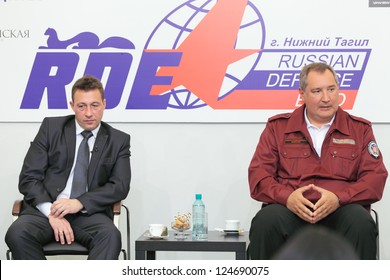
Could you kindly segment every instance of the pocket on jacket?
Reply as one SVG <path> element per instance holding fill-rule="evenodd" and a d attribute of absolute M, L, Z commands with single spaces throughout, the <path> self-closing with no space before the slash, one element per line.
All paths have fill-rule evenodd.
<path fill-rule="evenodd" d="M 282 147 L 280 154 L 280 161 L 281 163 L 279 168 L 281 172 L 287 174 L 292 177 L 296 178 L 300 177 L 303 173 L 307 172 L 311 172 L 312 165 L 310 159 L 312 152 L 309 146 L 302 147 L 301 145 L 297 147 Z"/>
<path fill-rule="evenodd" d="M 357 148 L 337 147 L 334 146 L 329 148 L 329 151 L 331 155 L 331 161 L 330 167 L 331 165 L 332 173 L 336 176 L 338 176 L 346 180 L 351 180 L 353 181 L 357 179 L 357 173 L 356 175 L 357 166 L 359 163 L 359 159 L 360 157 Z"/>

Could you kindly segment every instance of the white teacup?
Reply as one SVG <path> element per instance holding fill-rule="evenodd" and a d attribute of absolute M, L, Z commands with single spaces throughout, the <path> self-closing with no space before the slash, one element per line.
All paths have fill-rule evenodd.
<path fill-rule="evenodd" d="M 150 236 L 156 237 L 165 236 L 167 235 L 167 226 L 163 224 L 149 224 L 149 232 Z"/>
<path fill-rule="evenodd" d="M 238 220 L 225 220 L 225 230 L 239 230 L 240 226 L 240 221 Z"/>

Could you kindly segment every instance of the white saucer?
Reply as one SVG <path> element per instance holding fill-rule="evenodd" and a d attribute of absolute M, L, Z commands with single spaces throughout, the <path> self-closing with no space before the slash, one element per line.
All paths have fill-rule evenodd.
<path fill-rule="evenodd" d="M 215 230 L 225 233 L 227 235 L 238 235 L 244 232 L 244 230 L 245 229 L 241 228 L 237 230 L 232 230 L 226 229 L 216 228 Z"/>
<path fill-rule="evenodd" d="M 144 236 L 150 239 L 152 239 L 159 240 L 164 239 L 169 237 L 169 235 L 159 236 L 154 236 L 149 234 L 151 233 L 145 233 Z"/>

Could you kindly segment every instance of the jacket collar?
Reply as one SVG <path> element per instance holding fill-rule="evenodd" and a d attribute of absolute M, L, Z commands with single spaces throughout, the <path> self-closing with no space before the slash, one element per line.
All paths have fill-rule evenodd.
<path fill-rule="evenodd" d="M 99 163 L 107 141 L 109 137 L 109 133 L 108 130 L 103 122 L 101 122 L 101 124 L 92 152 L 91 160 L 89 165 L 88 174 L 88 181 L 89 183 L 92 177 L 93 179 L 94 174 Z"/>
<path fill-rule="evenodd" d="M 303 133 L 306 127 L 306 121 L 305 123 L 304 112 L 307 105 L 302 105 L 291 113 L 288 122 L 286 129 L 286 133 L 298 132 L 299 131 Z M 348 113 L 344 111 L 340 106 L 336 112 L 336 116 L 329 130 L 332 131 L 337 130 L 346 135 L 350 135 L 349 129 L 348 125 L 346 121 Z"/>

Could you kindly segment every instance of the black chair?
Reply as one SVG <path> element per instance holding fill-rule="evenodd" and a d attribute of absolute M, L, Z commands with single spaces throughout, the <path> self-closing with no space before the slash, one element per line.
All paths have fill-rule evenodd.
<path fill-rule="evenodd" d="M 377 256 L 376 259 L 379 260 L 380 258 L 380 253 L 379 249 L 380 251 L 379 238 L 379 217 L 377 211 L 371 208 L 370 209 L 371 212 L 376 225 L 376 228 L 378 233 L 376 241 L 377 252 Z"/>
<path fill-rule="evenodd" d="M 371 208 L 371 206 L 366 206 L 368 207 L 365 207 L 371 214 L 374 220 L 378 234 L 376 240 L 377 254 L 376 259 L 379 260 L 380 258 L 380 254 L 379 249 L 380 251 L 379 240 L 379 216 L 377 211 Z M 246 252 L 246 257 L 249 261 L 251 259 L 250 256 L 250 245 L 249 243 Z M 269 204 L 266 203 L 263 203 L 261 208 L 265 207 Z"/>
<path fill-rule="evenodd" d="M 63 245 L 58 242 L 54 241 L 47 244 L 43 247 L 44 254 L 47 256 L 64 255 L 89 255 L 89 250 L 85 247 L 77 242 L 74 242 L 70 245 Z M 113 207 L 114 218 L 113 222 L 119 229 L 119 219 L 121 215 L 121 208 L 125 209 L 126 223 L 126 249 L 122 248 L 121 251 L 124 260 L 130 260 L 130 215 L 128 207 L 123 204 L 119 201 L 114 204 Z M 14 221 L 18 218 L 22 208 L 23 200 L 15 200 L 12 210 L 12 214 Z M 7 260 L 12 260 L 12 252 L 8 249 L 6 253 Z"/>

